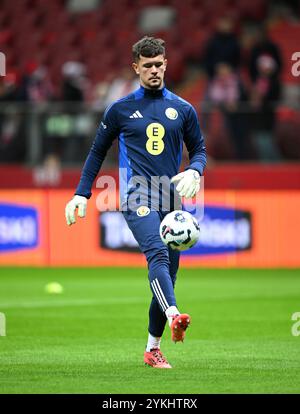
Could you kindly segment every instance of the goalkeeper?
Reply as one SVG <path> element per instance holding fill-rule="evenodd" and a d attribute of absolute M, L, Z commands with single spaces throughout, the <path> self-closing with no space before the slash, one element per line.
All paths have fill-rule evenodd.
<path fill-rule="evenodd" d="M 75 223 L 75 212 L 78 207 L 78 217 L 84 217 L 86 213 L 87 201 L 91 196 L 91 188 L 108 150 L 114 139 L 118 137 L 119 151 L 121 207 L 125 205 L 135 189 L 128 184 L 136 177 L 142 177 L 147 183 L 151 184 L 151 177 L 168 177 L 175 185 L 180 197 L 192 198 L 200 188 L 200 177 L 203 173 L 206 163 L 206 152 L 195 110 L 190 104 L 168 90 L 164 84 L 164 77 L 167 65 L 165 54 L 165 45 L 163 40 L 146 36 L 133 45 L 133 68 L 140 81 L 140 89 L 117 101 L 107 108 L 83 168 L 80 181 L 73 198 L 67 205 L 65 212 L 68 226 Z M 147 259 L 150 285 L 152 296 L 149 312 L 148 341 L 144 355 L 144 363 L 156 368 L 172 368 L 160 350 L 160 342 L 167 320 L 171 330 L 171 337 L 174 342 L 183 341 L 186 329 L 190 322 L 190 316 L 179 312 L 175 298 L 174 289 L 179 262 L 179 252 L 167 248 L 160 239 L 159 230 L 160 223 L 168 211 L 163 211 L 159 206 L 159 200 L 153 200 L 146 189 L 140 188 L 147 203 L 136 209 L 128 209 L 123 213 L 128 225 Z M 181 162 L 183 142 L 188 150 L 190 162 L 185 171 L 178 174 Z M 158 207 L 153 209 L 153 205 Z"/>

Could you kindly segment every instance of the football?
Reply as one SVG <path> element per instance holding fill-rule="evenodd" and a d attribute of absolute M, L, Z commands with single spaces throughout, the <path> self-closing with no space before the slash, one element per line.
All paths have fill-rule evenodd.
<path fill-rule="evenodd" d="M 173 249 L 182 251 L 187 250 L 194 246 L 198 240 L 200 235 L 200 228 L 198 223 L 196 219 L 188 212 L 179 210 L 175 210 L 165 216 L 160 225 L 160 236 L 164 244 L 171 247 Z"/>

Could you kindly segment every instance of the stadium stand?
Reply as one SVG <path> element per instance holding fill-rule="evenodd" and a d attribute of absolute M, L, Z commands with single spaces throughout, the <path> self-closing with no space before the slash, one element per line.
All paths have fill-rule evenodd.
<path fill-rule="evenodd" d="M 142 34 L 139 30 L 139 16 L 147 7 L 160 6 L 168 6 L 174 8 L 176 16 L 171 32 L 160 31 L 160 35 L 164 36 L 168 43 L 169 58 L 174 67 L 183 66 L 182 70 L 173 70 L 168 74 L 171 81 L 177 82 L 182 80 L 185 63 L 192 59 L 199 59 L 207 38 L 212 31 L 217 18 L 225 13 L 230 14 L 237 20 L 244 19 L 263 19 L 266 15 L 266 8 L 267 2 L 263 0 L 248 1 L 234 1 L 222 0 L 215 3 L 208 1 L 187 0 L 184 2 L 176 0 L 160 0 L 152 1 L 129 0 L 113 1 L 103 0 L 95 10 L 86 12 L 70 12 L 67 7 L 67 2 L 62 0 L 54 0 L 50 2 L 31 0 L 1 0 L 0 19 L 0 48 L 8 58 L 8 65 L 22 72 L 27 61 L 34 56 L 38 56 L 43 64 L 48 66 L 54 81 L 59 81 L 58 64 L 63 58 L 67 59 L 75 53 L 87 63 L 91 80 L 98 80 L 104 77 L 108 64 L 121 67 L 128 62 L 131 43 Z M 280 29 L 277 29 L 277 38 L 283 40 Z M 286 36 L 290 35 L 282 28 Z"/>
<path fill-rule="evenodd" d="M 168 84 L 194 105 L 199 112 L 203 109 L 199 103 L 206 99 L 207 80 L 203 73 L 203 61 L 206 45 L 213 33 L 220 17 L 227 16 L 233 20 L 242 48 L 242 57 L 240 73 L 244 83 L 249 82 L 247 62 L 249 47 L 243 39 L 243 26 L 249 24 L 266 24 L 270 37 L 278 46 L 284 62 L 280 79 L 283 83 L 283 100 L 277 110 L 277 138 L 284 157 L 290 159 L 298 159 L 298 140 L 294 133 L 295 126 L 299 125 L 299 112 L 300 92 L 299 79 L 291 74 L 291 55 L 297 50 L 300 36 L 299 7 L 294 7 L 291 19 L 289 14 L 271 12 L 274 3 L 266 0 L 221 0 L 214 2 L 207 0 L 126 0 L 111 1 L 107 0 L 89 2 L 88 10 L 80 12 L 76 4 L 77 9 L 72 11 L 72 2 L 65 0 L 53 0 L 49 2 L 45 0 L 0 0 L 0 50 L 6 55 L 8 74 L 19 84 L 24 75 L 31 75 L 34 65 L 47 67 L 47 76 L 53 87 L 48 99 L 62 100 L 62 68 L 65 62 L 70 61 L 81 62 L 85 64 L 90 90 L 100 83 L 100 88 L 105 89 L 108 82 L 119 75 L 124 67 L 131 63 L 131 45 L 145 33 L 142 28 L 148 11 L 159 10 L 174 10 L 165 18 L 166 26 L 160 25 L 160 29 L 150 34 L 164 38 L 167 43 L 169 65 L 166 79 Z M 222 116 L 213 112 L 214 128 L 209 132 L 210 140 L 207 147 L 215 159 L 232 159 L 234 153 L 228 134 L 222 132 Z M 91 101 L 93 93 L 87 93 L 84 98 Z"/>

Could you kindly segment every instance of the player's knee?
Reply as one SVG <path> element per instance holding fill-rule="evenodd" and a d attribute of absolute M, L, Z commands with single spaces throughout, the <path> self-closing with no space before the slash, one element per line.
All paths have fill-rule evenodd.
<path fill-rule="evenodd" d="M 152 250 L 148 252 L 147 257 L 148 264 L 149 266 L 160 265 L 165 265 L 169 266 L 169 258 L 168 251 L 165 249 L 153 248 L 155 249 L 150 249 Z"/>

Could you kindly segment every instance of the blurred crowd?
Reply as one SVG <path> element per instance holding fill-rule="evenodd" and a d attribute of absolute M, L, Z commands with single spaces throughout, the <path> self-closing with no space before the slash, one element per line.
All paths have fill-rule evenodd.
<path fill-rule="evenodd" d="M 11 72 L 4 77 L 0 79 L 0 162 L 11 162 L 26 161 L 25 157 L 28 140 L 26 136 L 30 133 L 32 120 L 31 114 L 34 110 L 38 115 L 34 122 L 38 123 L 39 132 L 42 142 L 42 159 L 35 160 L 55 168 L 62 162 L 75 163 L 83 160 L 98 122 L 106 107 L 116 100 L 126 95 L 138 87 L 138 81 L 130 67 L 125 67 L 118 73 L 109 70 L 105 80 L 95 85 L 90 84 L 85 64 L 78 61 L 68 61 L 63 64 L 60 88 L 53 84 L 46 67 L 32 60 L 26 65 L 25 72 L 21 75 Z"/>
<path fill-rule="evenodd" d="M 60 82 L 53 82 L 46 66 L 34 58 L 27 62 L 22 73 L 10 70 L 4 77 L 0 77 L 0 162 L 16 162 L 43 163 L 50 168 L 58 168 L 61 162 L 72 163 L 81 162 L 85 157 L 102 114 L 107 106 L 121 97 L 126 95 L 138 87 L 138 80 L 129 65 L 117 71 L 112 67 L 108 67 L 105 76 L 97 83 L 92 83 L 85 63 L 75 59 L 66 61 L 61 67 Z M 247 160 L 278 161 L 284 159 L 274 133 L 277 107 L 282 97 L 282 85 L 281 81 L 282 61 L 281 51 L 274 41 L 269 38 L 266 25 L 256 22 L 243 26 L 239 21 L 239 28 L 232 17 L 224 15 L 216 20 L 215 32 L 205 41 L 202 55 L 192 63 L 194 68 L 206 78 L 205 95 L 198 100 L 201 125 L 208 142 L 215 122 L 213 114 L 217 111 L 221 118 L 220 126 L 228 135 L 232 151 L 230 159 Z M 35 151 L 32 138 L 34 134 L 38 135 L 40 149 Z M 171 85 L 175 92 L 181 93 L 181 83 Z"/>
<path fill-rule="evenodd" d="M 233 20 L 227 16 L 219 19 L 215 34 L 209 39 L 202 62 L 207 75 L 207 87 L 205 99 L 205 107 L 216 108 L 221 112 L 223 119 L 223 127 L 228 131 L 234 151 L 234 158 L 241 160 L 254 159 L 277 161 L 282 158 L 274 135 L 274 129 L 276 121 L 276 109 L 281 97 L 281 85 L 280 78 L 282 63 L 280 51 L 276 44 L 270 39 L 264 26 L 256 26 L 252 28 L 251 41 L 251 46 L 248 50 L 248 56 L 243 56 L 240 40 L 236 34 Z M 204 115 L 204 128 L 209 131 L 210 113 Z"/>

